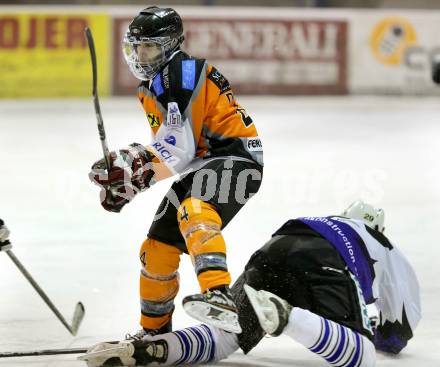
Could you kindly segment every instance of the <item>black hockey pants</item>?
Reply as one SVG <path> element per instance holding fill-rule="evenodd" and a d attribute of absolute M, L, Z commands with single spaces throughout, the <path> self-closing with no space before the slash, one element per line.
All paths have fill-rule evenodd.
<path fill-rule="evenodd" d="M 361 314 L 362 310 L 360 305 L 356 286 L 343 260 L 333 246 L 324 239 L 311 232 L 306 235 L 304 231 L 300 234 L 275 236 L 260 249 L 253 254 L 240 277 L 233 286 L 232 291 L 239 309 L 239 320 L 244 332 L 238 335 L 240 348 L 246 353 L 256 346 L 265 334 L 260 325 L 243 289 L 243 284 L 246 283 L 258 290 L 262 289 L 273 293 L 286 300 L 293 306 L 309 310 L 318 315 L 346 326 L 371 339 L 370 331 L 364 329 Z"/>

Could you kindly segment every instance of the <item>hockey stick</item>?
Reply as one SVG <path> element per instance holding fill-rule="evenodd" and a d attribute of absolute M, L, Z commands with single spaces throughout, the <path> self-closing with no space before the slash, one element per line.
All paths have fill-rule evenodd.
<path fill-rule="evenodd" d="M 96 54 L 94 42 L 92 34 L 90 28 L 86 28 L 85 33 L 89 48 L 90 52 L 92 66 L 93 80 L 93 98 L 96 117 L 99 134 L 100 139 L 105 162 L 107 171 L 110 169 L 109 152 L 104 125 L 99 102 L 97 87 L 97 67 Z"/>
<path fill-rule="evenodd" d="M 0 352 L 0 358 L 22 357 L 33 356 L 45 356 L 52 355 L 75 354 L 79 354 L 86 353 L 92 347 L 86 347 L 80 348 L 69 348 L 51 349 L 47 349 L 30 351 L 8 352 Z M 118 344 L 118 341 L 110 341 L 109 344 Z"/>
<path fill-rule="evenodd" d="M 32 351 L 14 352 L 6 352 L 0 353 L 0 358 L 20 357 L 33 356 L 45 356 L 52 355 L 73 354 L 77 354 L 86 353 L 89 348 L 67 348 L 65 349 L 52 349 Z"/>
<path fill-rule="evenodd" d="M 72 335 L 76 335 L 80 325 L 84 317 L 85 311 L 83 304 L 79 301 L 76 305 L 74 313 L 72 320 L 72 324 L 70 326 L 46 294 L 36 282 L 30 274 L 21 263 L 14 254 L 11 250 L 12 246 L 8 240 L 0 244 L 0 251 L 5 252 L 11 259 L 36 291 L 61 322 L 68 330 Z"/>

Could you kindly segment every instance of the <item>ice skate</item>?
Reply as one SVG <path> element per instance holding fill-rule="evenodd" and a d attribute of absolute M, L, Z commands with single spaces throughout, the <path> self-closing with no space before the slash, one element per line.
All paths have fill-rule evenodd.
<path fill-rule="evenodd" d="M 88 367 L 96 367 L 107 366 L 111 367 L 120 366 L 136 366 L 136 359 L 133 357 L 135 350 L 133 343 L 127 340 L 128 341 L 122 341 L 118 343 L 111 343 L 105 342 L 97 344 L 89 350 L 83 355 L 78 357 L 78 360 L 86 361 Z"/>
<path fill-rule="evenodd" d="M 136 341 L 137 341 L 149 336 L 154 336 L 167 333 L 172 331 L 172 322 L 170 319 L 170 321 L 158 329 L 149 329 L 143 328 L 139 330 L 135 333 L 133 334 L 127 333 L 125 336 L 125 340 Z"/>
<path fill-rule="evenodd" d="M 202 322 L 209 324 L 227 331 L 239 334 L 242 330 L 238 321 L 237 309 L 229 289 L 228 287 L 223 287 L 205 291 L 205 293 L 188 296 L 183 299 L 183 306 L 186 312 L 192 317 Z"/>
<path fill-rule="evenodd" d="M 168 346 L 165 340 L 152 340 L 150 335 L 145 332 L 142 338 L 139 332 L 134 335 L 129 335 L 127 339 L 118 343 L 112 343 L 104 342 L 96 345 L 85 354 L 77 359 L 87 362 L 88 367 L 120 367 L 127 366 L 131 367 L 138 366 L 145 366 L 154 362 L 161 364 L 166 362 L 168 355 Z"/>
<path fill-rule="evenodd" d="M 261 326 L 265 332 L 273 336 L 278 336 L 281 334 L 288 322 L 290 313 L 292 309 L 292 306 L 282 299 L 274 294 L 263 290 L 257 291 L 253 288 L 245 284 L 244 289 L 251 304 L 259 320 Z"/>

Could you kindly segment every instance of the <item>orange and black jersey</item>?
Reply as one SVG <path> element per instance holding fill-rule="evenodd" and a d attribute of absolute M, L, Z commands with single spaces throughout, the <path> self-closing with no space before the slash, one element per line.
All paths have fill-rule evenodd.
<path fill-rule="evenodd" d="M 223 157 L 254 162 L 262 166 L 263 162 L 262 144 L 252 119 L 238 103 L 227 80 L 218 70 L 203 59 L 194 58 L 180 50 L 153 80 L 141 83 L 139 87 L 138 96 L 144 108 L 148 122 L 153 132 L 153 141 L 146 147 L 151 151 L 165 164 L 172 174 L 183 172 L 187 168 L 197 169 L 212 159 Z"/>

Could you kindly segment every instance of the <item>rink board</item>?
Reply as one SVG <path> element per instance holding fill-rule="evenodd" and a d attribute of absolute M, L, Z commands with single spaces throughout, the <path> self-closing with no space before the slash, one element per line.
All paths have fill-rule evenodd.
<path fill-rule="evenodd" d="M 187 7 L 181 6 L 176 9 L 183 15 L 186 41 L 182 48 L 197 57 L 205 58 L 226 75 L 238 94 L 308 94 L 391 94 L 430 95 L 439 94 L 439 90 L 431 81 L 431 62 L 440 52 L 440 42 L 437 36 L 437 26 L 440 22 L 440 11 L 403 10 L 259 8 Z M 129 21 L 140 9 L 136 6 L 107 7 L 17 6 L 2 6 L 0 18 L 0 82 L 4 87 L 0 92 L 0 98 L 59 96 L 81 96 L 89 94 L 90 60 L 83 40 L 72 45 L 69 41 L 71 35 L 78 36 L 78 27 L 85 24 L 92 27 L 97 44 L 101 94 L 134 95 L 139 81 L 130 74 L 122 56 L 121 41 Z"/>

